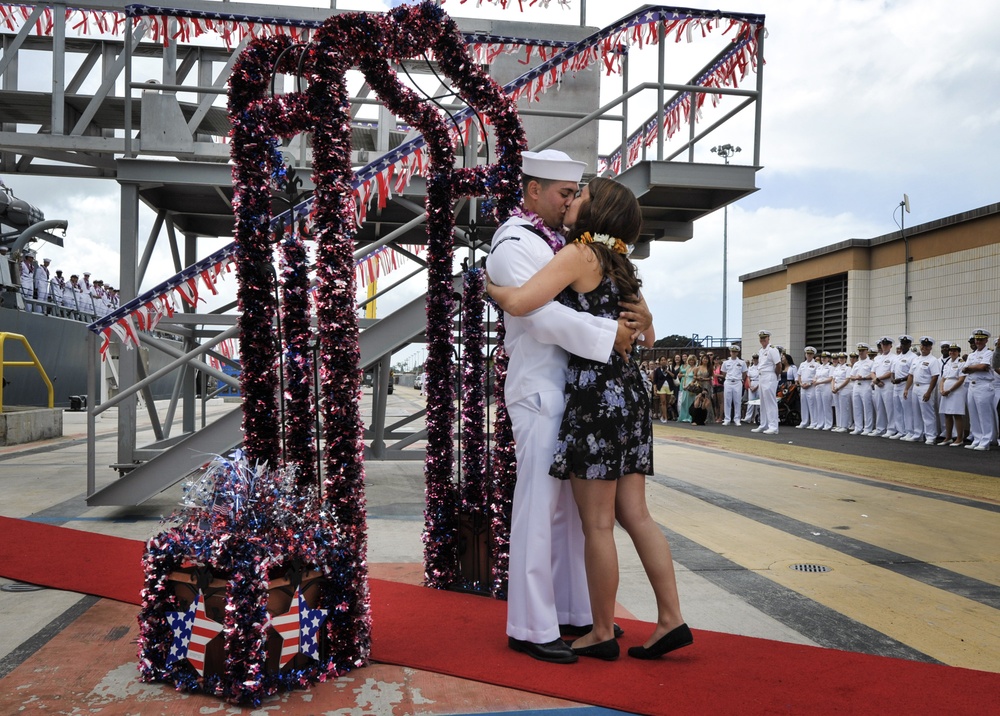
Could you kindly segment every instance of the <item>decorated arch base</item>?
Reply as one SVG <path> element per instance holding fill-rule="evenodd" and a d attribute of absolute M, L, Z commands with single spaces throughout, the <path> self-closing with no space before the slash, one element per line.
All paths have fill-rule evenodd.
<path fill-rule="evenodd" d="M 352 13 L 330 18 L 307 45 L 297 45 L 286 35 L 257 40 L 248 45 L 233 69 L 230 94 L 243 373 L 245 453 L 216 460 L 201 481 L 190 485 L 181 524 L 150 541 L 145 558 L 146 578 L 140 622 L 140 668 L 145 679 L 171 682 L 181 689 L 214 693 L 236 703 L 256 703 L 274 691 L 312 684 L 367 664 L 370 647 L 370 617 L 366 560 L 366 530 L 358 339 L 354 267 L 355 195 L 351 188 L 351 120 L 345 73 L 356 66 L 386 106 L 424 134 L 432 163 L 428 178 L 428 354 L 426 580 L 429 586 L 450 586 L 458 560 L 458 509 L 464 500 L 453 478 L 454 367 L 451 340 L 454 203 L 463 196 L 490 195 L 495 212 L 504 217 L 517 202 L 524 133 L 512 102 L 471 59 L 454 22 L 431 1 L 382 14 Z M 315 186 L 312 238 L 316 241 L 319 408 L 310 400 L 309 308 L 304 295 L 305 253 L 292 237 L 283 254 L 284 413 L 278 412 L 278 349 L 271 330 L 275 314 L 271 196 L 286 183 L 277 140 L 312 132 Z M 440 112 L 399 82 L 388 61 L 431 55 L 452 81 L 463 100 L 493 124 L 498 141 L 496 164 L 465 169 L 455 167 L 454 129 Z M 275 73 L 296 75 L 303 90 L 275 97 L 271 90 Z M 321 466 L 313 432 L 317 410 L 321 411 L 324 449 Z M 282 456 L 279 431 L 288 436 Z"/>

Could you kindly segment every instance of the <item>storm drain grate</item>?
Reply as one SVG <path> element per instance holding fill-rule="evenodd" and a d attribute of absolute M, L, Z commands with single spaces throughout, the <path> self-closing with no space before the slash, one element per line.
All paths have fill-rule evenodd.
<path fill-rule="evenodd" d="M 794 564 L 790 565 L 790 569 L 802 572 L 808 572 L 812 573 L 817 572 L 829 572 L 833 570 L 826 565 L 801 563 L 799 564 Z"/>

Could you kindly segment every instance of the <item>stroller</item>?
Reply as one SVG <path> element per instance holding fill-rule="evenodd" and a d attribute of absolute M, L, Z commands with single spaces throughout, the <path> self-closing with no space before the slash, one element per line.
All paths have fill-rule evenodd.
<path fill-rule="evenodd" d="M 782 382 L 778 387 L 776 394 L 778 405 L 778 410 L 779 424 L 797 426 L 800 422 L 801 418 L 799 388 L 794 382 Z"/>

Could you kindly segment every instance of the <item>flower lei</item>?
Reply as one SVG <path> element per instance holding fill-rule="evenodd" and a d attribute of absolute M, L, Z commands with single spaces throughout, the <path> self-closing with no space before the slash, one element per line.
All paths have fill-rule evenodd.
<path fill-rule="evenodd" d="M 521 207 L 516 207 L 511 211 L 510 216 L 522 218 L 527 221 L 544 236 L 547 243 L 554 252 L 557 252 L 565 246 L 566 242 L 563 236 L 548 226 L 540 216 L 533 212 L 525 210 Z"/>
<path fill-rule="evenodd" d="M 592 235 L 590 232 L 586 232 L 574 240 L 575 243 L 590 244 L 595 243 L 604 245 L 613 251 L 624 255 L 628 255 L 628 247 L 622 240 L 603 233 L 597 233 Z"/>

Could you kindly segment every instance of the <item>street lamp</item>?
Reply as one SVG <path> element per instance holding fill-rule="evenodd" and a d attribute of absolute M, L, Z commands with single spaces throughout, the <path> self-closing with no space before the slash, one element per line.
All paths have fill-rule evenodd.
<path fill-rule="evenodd" d="M 728 307 L 727 290 L 727 265 L 728 243 L 728 203 L 724 208 L 724 231 L 723 254 L 723 288 L 722 301 L 723 305 L 722 322 L 722 338 L 725 342 L 727 335 L 727 311 Z M 741 151 L 741 147 L 730 144 L 725 144 L 712 147 L 710 151 L 717 154 L 724 159 L 726 165 L 728 165 L 730 157 Z"/>

